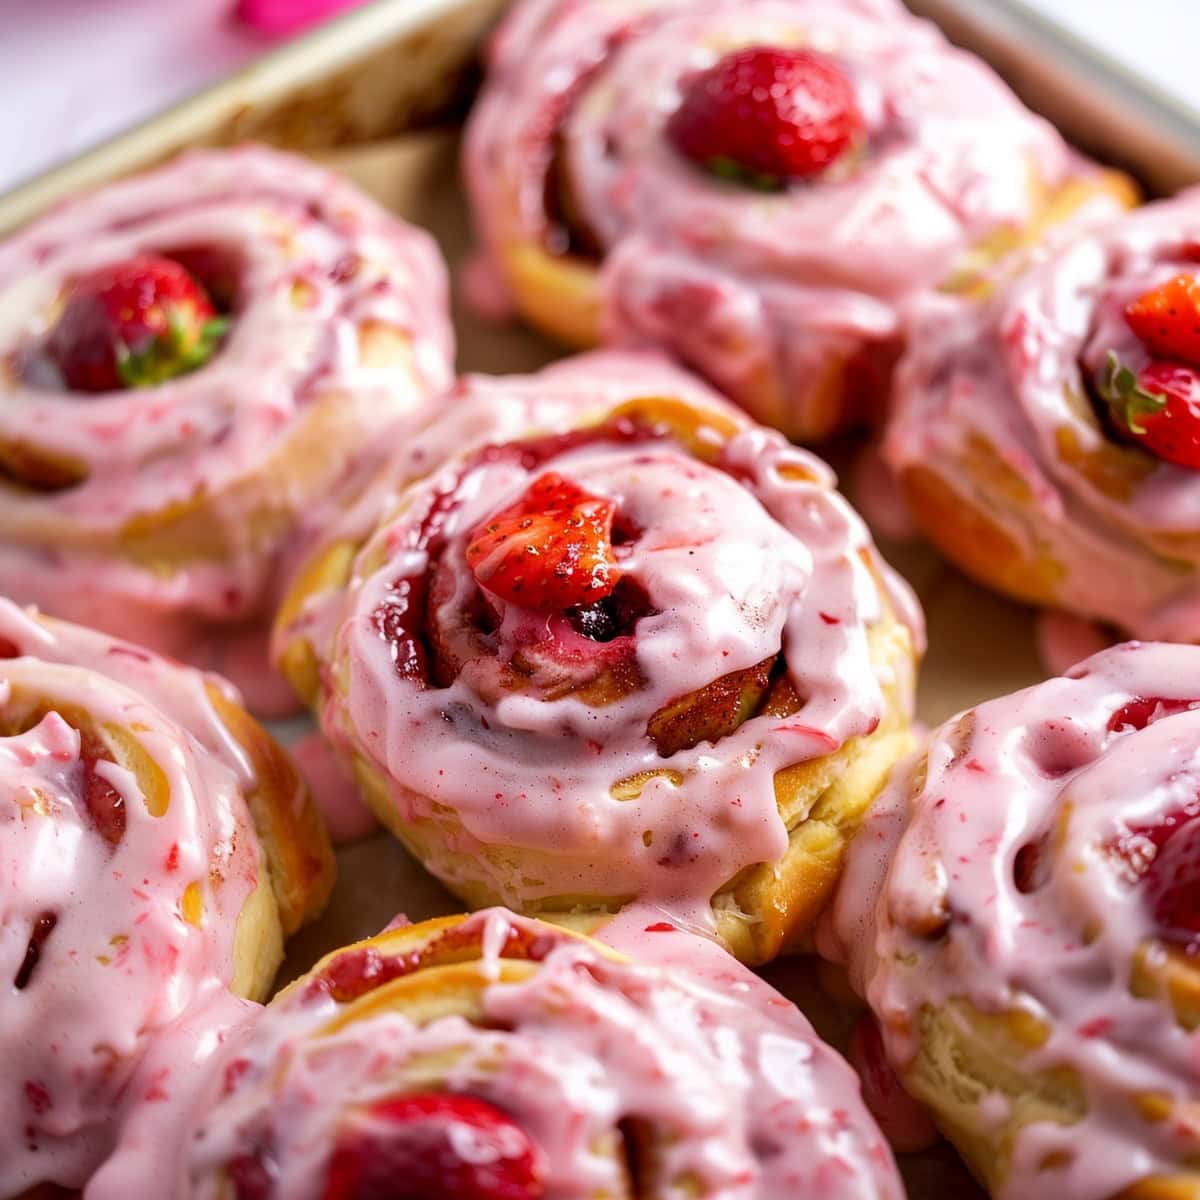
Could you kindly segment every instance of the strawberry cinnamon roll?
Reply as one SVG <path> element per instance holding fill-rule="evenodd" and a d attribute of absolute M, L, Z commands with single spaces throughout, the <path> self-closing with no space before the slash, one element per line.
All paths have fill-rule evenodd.
<path fill-rule="evenodd" d="M 488 82 L 468 126 L 464 169 L 484 254 L 471 279 L 481 304 L 499 310 L 512 305 L 535 324 L 575 346 L 607 342 L 659 345 L 701 372 L 761 420 L 799 439 L 816 439 L 881 413 L 908 303 L 916 293 L 940 287 L 971 295 L 985 289 L 1001 258 L 1036 240 L 1046 227 L 1082 212 L 1116 212 L 1133 200 L 1129 182 L 1081 160 L 1046 122 L 1026 110 L 989 69 L 889 0 L 622 0 L 523 0 L 493 42 Z"/>
<path fill-rule="evenodd" d="M 904 1192 L 885 1142 L 863 1107 L 851 1069 L 815 1035 L 797 1009 L 730 960 L 721 982 L 637 964 L 576 933 L 495 909 L 396 929 L 329 955 L 276 999 L 218 1059 L 183 1122 L 190 1127 L 186 1146 L 159 1194 L 167 1200 L 596 1200 L 810 1197 L 814 1200 L 901 1200 Z M 132 1194 L 114 1164 L 97 1199 Z"/>
<path fill-rule="evenodd" d="M 916 324 L 908 356 L 899 373 L 896 407 L 884 450 L 925 533 L 951 559 L 982 582 L 1027 601 L 1116 626 L 1138 637 L 1200 641 L 1200 267 L 1200 191 L 1191 191 L 1059 242 L 983 309 L 946 300 L 930 301 Z"/>
<path fill-rule="evenodd" d="M 448 383 L 451 339 L 445 314 L 445 271 L 428 236 L 393 219 L 347 183 L 313 165 L 265 149 L 202 152 L 67 204 L 0 245 L 0 589 L 53 614 L 90 623 L 232 676 L 260 711 L 272 711 L 287 690 L 266 668 L 264 626 L 270 619 L 280 556 L 313 503 L 349 472 L 383 427 L 422 407 L 431 390 Z"/>
<path fill-rule="evenodd" d="M 797 938 L 827 897 L 848 841 L 894 759 L 907 747 L 914 656 L 921 638 L 920 615 L 908 589 L 887 569 L 823 463 L 746 420 L 688 376 L 656 359 L 600 354 L 573 360 L 526 379 L 467 382 L 448 421 L 454 437 L 479 413 L 494 426 L 425 479 L 396 489 L 445 428 L 413 441 L 385 475 L 382 498 L 361 537 L 335 541 L 302 572 L 282 612 L 280 658 L 317 709 L 322 728 L 352 766 L 375 812 L 437 876 L 474 907 L 498 902 L 529 912 L 616 909 L 634 899 L 651 901 L 720 938 L 746 961 L 763 961 Z"/>
<path fill-rule="evenodd" d="M 0 1014 L 0 1197 L 20 1196 L 40 1183 L 80 1187 L 113 1146 L 116 1104 L 155 1036 L 188 1010 L 227 993 L 264 999 L 282 957 L 283 938 L 320 909 L 331 886 L 333 865 L 327 841 L 302 783 L 283 752 L 238 704 L 224 682 L 88 630 L 36 617 L 0 598 Z"/>
<path fill-rule="evenodd" d="M 932 735 L 927 753 L 901 767 L 855 843 L 822 946 L 849 964 L 881 1024 L 887 1049 L 907 1087 L 926 1104 L 995 1196 L 1010 1200 L 1166 1200 L 1200 1191 L 1200 1071 L 1195 1048 L 1200 1015 L 1200 699 L 1197 695 L 1200 649 L 1163 643 L 1126 643 L 1091 657 L 1061 677 L 961 714 Z"/>

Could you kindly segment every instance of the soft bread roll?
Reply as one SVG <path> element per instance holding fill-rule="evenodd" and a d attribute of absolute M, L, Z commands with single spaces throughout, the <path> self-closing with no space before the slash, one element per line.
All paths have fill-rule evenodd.
<path fill-rule="evenodd" d="M 0 593 L 230 675 L 260 712 L 280 704 L 266 667 L 264 626 L 270 622 L 282 558 L 317 503 L 357 465 L 383 429 L 404 416 L 422 420 L 430 394 L 449 384 L 452 341 L 447 315 L 445 270 L 431 237 L 387 214 L 351 185 L 316 165 L 260 147 L 191 153 L 158 170 L 116 183 L 57 208 L 0 247 Z M 78 278 L 148 254 L 185 265 L 221 307 L 229 325 L 215 354 L 201 367 L 158 384 L 90 393 L 72 390 L 48 358 L 56 324 Z"/>
<path fill-rule="evenodd" d="M 758 419 L 800 440 L 816 439 L 884 413 L 892 367 L 903 344 L 906 309 L 917 294 L 942 288 L 971 298 L 983 294 L 1020 254 L 1056 224 L 1119 211 L 1136 198 L 1129 180 L 1081 159 L 1047 122 L 1026 110 L 992 71 L 890 0 L 526 0 L 514 5 L 492 44 L 486 84 L 468 123 L 464 167 L 483 257 L 472 279 L 489 308 L 509 304 L 535 325 L 578 348 L 607 344 L 660 346 L 705 375 Z M 861 133 L 843 156 L 814 177 L 731 183 L 727 163 L 701 165 L 682 156 L 671 134 L 672 120 L 703 72 L 742 49 L 817 52 L 853 95 Z M 770 142 L 755 113 L 740 122 Z"/>
<path fill-rule="evenodd" d="M 298 574 L 280 615 L 275 651 L 382 821 L 443 881 L 473 907 L 500 902 L 527 912 L 614 911 L 633 899 L 654 900 L 754 964 L 799 941 L 831 891 L 846 846 L 896 758 L 908 748 L 913 666 L 922 638 L 920 613 L 906 586 L 887 569 L 823 463 L 747 420 L 690 377 L 653 356 L 596 354 L 519 379 L 467 380 L 443 423 L 406 445 Z M 605 597 L 567 594 L 585 575 L 572 566 L 575 550 L 613 555 Z M 508 569 L 531 571 L 526 588 Z"/>
<path fill-rule="evenodd" d="M 80 1187 L 113 1146 L 119 1101 L 155 1037 L 195 1006 L 205 1006 L 220 992 L 265 1000 L 282 957 L 283 938 L 322 909 L 332 883 L 333 863 L 328 841 L 303 784 L 281 748 L 247 715 L 226 683 L 101 634 L 36 616 L 0 599 L 0 978 L 0 1054 L 5 1064 L 0 1093 L 0 1196 L 17 1196 L 36 1183 Z"/>
<path fill-rule="evenodd" d="M 577 933 L 497 909 L 396 928 L 327 956 L 238 1032 L 211 1064 L 206 1082 L 179 1110 L 183 1149 L 158 1176 L 162 1200 L 322 1200 L 375 1195 L 420 1196 L 425 1200 L 649 1200 L 806 1197 L 810 1200 L 901 1200 L 904 1192 L 886 1144 L 862 1104 L 855 1076 L 793 1006 L 706 941 L 694 946 L 700 959 L 682 971 L 638 964 Z M 110 1168 L 94 1193 L 96 1200 L 117 1200 L 137 1177 Z M 697 966 L 723 959 L 712 978 Z M 696 941 L 677 931 L 659 939 Z"/>

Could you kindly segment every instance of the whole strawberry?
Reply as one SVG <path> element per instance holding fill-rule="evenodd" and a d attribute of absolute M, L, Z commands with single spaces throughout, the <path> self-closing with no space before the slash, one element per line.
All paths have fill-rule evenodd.
<path fill-rule="evenodd" d="M 1100 390 L 1121 432 L 1158 458 L 1184 468 L 1200 470 L 1200 370 L 1177 362 L 1153 361 L 1137 373 L 1121 365 L 1115 353 L 1110 353 Z"/>
<path fill-rule="evenodd" d="M 864 124 L 851 83 L 833 60 L 814 51 L 758 46 L 730 53 L 692 80 L 667 126 L 668 137 L 681 154 L 713 171 L 765 188 L 778 187 L 792 179 L 808 179 L 820 174 L 842 157 L 861 135 Z"/>
<path fill-rule="evenodd" d="M 506 602 L 539 612 L 561 611 L 603 599 L 613 591 L 620 575 L 611 547 L 614 501 L 589 494 L 566 478 L 552 472 L 539 477 L 517 502 L 488 519 L 472 530 L 466 549 L 466 560 L 480 585 Z"/>
<path fill-rule="evenodd" d="M 540 1200 L 544 1193 L 540 1155 L 524 1131 L 505 1113 L 485 1102 L 466 1095 L 416 1094 L 379 1102 L 347 1125 L 330 1162 L 321 1200 Z"/>
<path fill-rule="evenodd" d="M 47 350 L 70 388 L 91 393 L 155 385 L 204 365 L 215 351 L 229 323 L 217 315 L 203 287 L 177 261 L 147 254 L 99 269 L 72 282 L 63 311 L 48 340 Z"/>
<path fill-rule="evenodd" d="M 1193 275 L 1179 274 L 1161 286 L 1142 295 L 1126 307 L 1125 318 L 1130 327 L 1155 357 L 1200 367 L 1200 284 Z"/>

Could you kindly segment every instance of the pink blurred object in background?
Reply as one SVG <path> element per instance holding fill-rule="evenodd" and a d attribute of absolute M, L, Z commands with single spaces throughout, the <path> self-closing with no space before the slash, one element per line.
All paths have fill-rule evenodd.
<path fill-rule="evenodd" d="M 339 12 L 361 5 L 365 0 L 236 0 L 235 15 L 239 20 L 261 32 L 273 35 L 285 35 L 298 32 Z"/>
<path fill-rule="evenodd" d="M 326 17 L 360 4 L 363 0 L 127 0 L 0 0 L 0 74 L 9 103 L 0 108 L 0 192 L 100 143 L 250 64 L 282 43 L 292 33 L 306 30 Z"/>

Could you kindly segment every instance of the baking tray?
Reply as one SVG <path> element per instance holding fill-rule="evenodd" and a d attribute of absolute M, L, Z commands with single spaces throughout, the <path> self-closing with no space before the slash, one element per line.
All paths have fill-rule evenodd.
<path fill-rule="evenodd" d="M 479 43 L 504 6 L 504 0 L 379 0 L 276 52 L 252 67 L 105 145 L 0 197 L 0 233 L 15 228 L 54 202 L 168 157 L 186 146 L 231 144 L 252 138 L 313 155 L 352 178 L 389 208 L 434 232 L 456 274 L 470 246 L 457 167 L 457 134 L 452 127 L 413 132 L 414 127 L 459 111 L 472 81 Z M 1167 192 L 1200 179 L 1200 133 L 1186 112 L 1033 15 L 1019 0 L 910 0 L 910 6 L 942 24 L 950 37 L 990 59 L 1031 104 L 1094 154 L 1133 170 L 1152 192 Z M 923 545 L 878 538 L 885 554 L 916 588 L 928 618 L 930 647 L 920 678 L 919 717 L 932 724 L 973 703 L 1042 679 L 1034 613 L 972 584 Z M 388 836 L 379 835 L 339 849 L 340 878 L 326 916 L 292 941 L 280 982 L 288 980 L 335 946 L 375 932 L 399 912 L 416 921 L 462 907 Z M 534 370 L 563 352 L 527 329 L 490 327 L 469 312 L 456 288 L 454 306 L 461 370 L 499 372 Z M 824 1036 L 842 1045 L 854 1014 L 819 991 L 811 963 L 795 959 L 774 963 L 762 973 L 805 1009 Z M 952 1151 L 943 1146 L 929 1153 L 900 1157 L 913 1200 L 974 1200 L 982 1195 Z M 306 728 L 295 721 L 279 731 L 289 740 Z M 843 484 L 854 497 L 853 472 L 843 472 Z"/>

